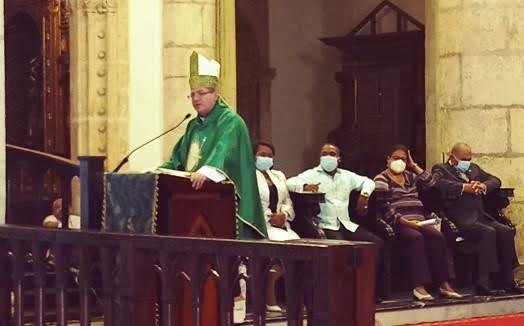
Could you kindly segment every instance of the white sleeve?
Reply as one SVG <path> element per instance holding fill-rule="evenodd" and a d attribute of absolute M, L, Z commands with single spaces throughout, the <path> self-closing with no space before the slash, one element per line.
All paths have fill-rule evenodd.
<path fill-rule="evenodd" d="M 281 211 L 286 213 L 288 215 L 287 219 L 288 221 L 292 221 L 294 219 L 295 215 L 292 201 L 291 200 L 287 187 L 284 187 L 284 197 L 282 200 Z M 279 170 L 277 174 L 284 186 L 286 185 L 286 178 L 284 174 L 281 172 Z"/>
<path fill-rule="evenodd" d="M 355 173 L 351 173 L 351 177 L 353 185 L 353 189 L 360 191 L 361 193 L 365 193 L 370 194 L 374 191 L 375 187 L 375 182 L 372 180 L 364 176 L 361 176 Z"/>
<path fill-rule="evenodd" d="M 289 191 L 296 192 L 303 192 L 303 188 L 305 184 L 314 183 L 316 183 L 311 181 L 314 171 L 310 170 L 307 170 L 294 177 L 287 179 L 287 186 Z"/>
<path fill-rule="evenodd" d="M 222 172 L 215 168 L 211 166 L 205 165 L 207 166 L 203 166 L 196 172 L 204 175 L 209 179 L 216 183 L 226 180 L 226 177 Z"/>

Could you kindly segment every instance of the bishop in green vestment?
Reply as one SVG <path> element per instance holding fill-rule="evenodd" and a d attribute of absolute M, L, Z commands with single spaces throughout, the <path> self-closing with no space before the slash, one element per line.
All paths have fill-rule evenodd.
<path fill-rule="evenodd" d="M 190 81 L 192 105 L 199 115 L 190 121 L 184 135 L 174 147 L 170 161 L 165 163 L 160 167 L 171 169 L 194 172 L 191 178 L 194 189 L 200 189 L 204 182 L 208 182 L 212 174 L 220 174 L 234 183 L 239 198 L 237 216 L 237 239 L 254 239 L 267 238 L 266 224 L 260 202 L 255 172 L 255 166 L 251 142 L 246 124 L 239 115 L 232 111 L 218 94 L 216 88 L 218 81 L 219 65 L 216 61 L 207 59 L 194 51 L 191 57 Z"/>

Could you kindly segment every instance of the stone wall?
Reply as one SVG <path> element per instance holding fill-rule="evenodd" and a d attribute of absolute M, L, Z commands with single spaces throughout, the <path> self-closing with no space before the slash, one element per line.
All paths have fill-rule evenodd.
<path fill-rule="evenodd" d="M 427 101 L 426 128 L 427 159 L 429 164 L 441 162 L 453 144 L 458 141 L 469 142 L 474 153 L 474 159 L 486 170 L 500 177 L 505 187 L 514 187 L 516 196 L 512 201 L 507 213 L 517 225 L 518 231 L 517 247 L 520 259 L 524 258 L 524 136 L 523 128 L 524 122 L 524 2 L 519 0 L 430 0 L 426 6 L 426 79 Z"/>
<path fill-rule="evenodd" d="M 226 98 L 228 103 L 234 107 L 236 102 L 235 30 L 234 1 L 226 0 L 164 0 L 163 15 L 163 44 L 164 120 L 164 127 L 168 128 L 183 118 L 186 113 L 194 113 L 191 102 L 187 97 L 190 91 L 188 82 L 189 74 L 189 58 L 192 51 L 197 51 L 209 57 L 218 60 L 221 64 L 221 72 L 219 89 L 221 94 Z M 184 124 L 180 128 L 163 139 L 163 145 L 164 161 L 169 158 L 173 145 L 184 134 L 185 126 Z"/>
<path fill-rule="evenodd" d="M 216 0 L 208 0 L 196 2 L 189 0 L 176 1 L 170 0 L 164 0 L 163 19 L 163 31 L 164 35 L 163 48 L 164 66 L 163 70 L 164 94 L 164 128 L 170 126 L 176 121 L 180 121 L 186 113 L 194 113 L 191 102 L 187 97 L 190 91 L 188 82 L 189 72 L 189 56 L 195 50 L 211 58 L 216 58 Z M 174 143 L 184 134 L 185 125 L 163 139 L 164 159 L 167 160 Z"/>
<path fill-rule="evenodd" d="M 231 104 L 235 104 L 235 36 L 234 2 L 229 0 L 153 0 L 147 4 L 142 0 L 72 0 L 71 29 L 71 104 L 72 155 L 103 155 L 107 157 L 106 167 L 109 171 L 116 166 L 121 158 L 137 145 L 181 120 L 186 113 L 194 111 L 188 98 L 189 56 L 194 49 L 222 63 L 220 90 Z M 131 160 L 127 168 L 138 170 L 155 166 L 168 158 L 173 145 L 184 132 L 185 124 L 176 131 L 160 141 L 159 145 L 153 145 Z M 136 44 L 144 34 L 136 24 L 143 24 L 144 29 L 150 30 L 153 36 L 145 40 L 142 49 Z M 143 15 L 133 12 L 135 19 L 129 23 L 130 4 L 135 11 L 143 7 Z M 129 47 L 130 38 L 135 42 L 133 48 Z M 160 37 L 158 50 L 155 35 Z M 158 81 L 154 79 L 153 73 L 160 76 Z M 142 87 L 148 78 L 153 81 Z M 130 68 L 130 54 L 134 61 Z M 144 80 L 139 80 L 142 73 Z"/>

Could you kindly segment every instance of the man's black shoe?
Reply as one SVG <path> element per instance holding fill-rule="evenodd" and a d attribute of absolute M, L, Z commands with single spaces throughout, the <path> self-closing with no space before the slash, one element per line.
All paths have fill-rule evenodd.
<path fill-rule="evenodd" d="M 505 291 L 501 289 L 496 289 L 490 288 L 483 286 L 477 285 L 476 288 L 476 293 L 477 295 L 488 296 L 494 296 L 501 295 L 505 294 Z"/>
<path fill-rule="evenodd" d="M 513 283 L 508 285 L 504 288 L 506 293 L 511 294 L 524 294 L 524 288 L 518 286 L 518 285 Z"/>

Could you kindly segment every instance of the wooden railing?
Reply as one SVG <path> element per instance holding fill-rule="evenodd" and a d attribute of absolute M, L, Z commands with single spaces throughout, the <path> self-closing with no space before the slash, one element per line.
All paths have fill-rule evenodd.
<path fill-rule="evenodd" d="M 71 160 L 58 156 L 18 146 L 6 144 L 7 168 L 7 223 L 13 224 L 34 226 L 41 225 L 42 219 L 51 212 L 51 202 L 57 198 L 62 198 L 63 222 L 63 227 L 68 228 L 69 206 L 71 199 L 71 179 L 77 175 L 81 180 L 81 200 L 84 204 L 79 215 L 90 217 L 82 221 L 84 228 L 95 229 L 100 229 L 100 221 L 103 187 L 104 157 L 98 156 L 82 156 L 75 160 Z M 58 187 L 58 192 L 53 194 L 49 193 L 48 187 Z"/>
<path fill-rule="evenodd" d="M 8 223 L 31 225 L 40 225 L 47 199 L 43 198 L 44 177 L 49 170 L 56 171 L 61 184 L 59 196 L 63 199 L 64 216 L 62 225 L 67 228 L 67 209 L 71 194 L 70 181 L 73 176 L 79 176 L 81 181 L 81 230 L 49 229 L 8 224 L 0 227 L 0 264 L 3 268 L 0 278 L 0 325 L 44 325 L 47 321 L 66 326 L 73 320 L 79 320 L 81 325 L 89 325 L 93 319 L 100 319 L 104 325 L 189 325 L 198 325 L 233 325 L 233 299 L 238 293 L 240 275 L 238 270 L 241 263 L 247 266 L 247 301 L 250 319 L 254 325 L 266 325 L 265 297 L 268 271 L 276 264 L 282 266 L 285 291 L 286 318 L 289 325 L 301 325 L 305 310 L 308 325 L 374 325 L 374 245 L 366 243 L 353 243 L 324 240 L 303 240 L 295 242 L 243 241 L 101 232 L 101 212 L 103 192 L 103 157 L 80 157 L 78 162 L 19 147 L 7 145 L 8 184 Z M 210 277 L 216 278 L 211 284 L 216 287 L 217 310 L 216 323 L 208 324 L 209 316 L 204 316 L 203 291 Z M 17 169 L 24 165 L 31 178 L 30 195 L 21 197 L 15 192 Z M 20 203 L 36 208 L 24 217 L 18 209 Z M 145 284 L 154 293 L 141 291 Z M 144 275 L 153 275 L 151 279 L 144 279 Z M 181 280 L 184 290 L 179 290 Z M 182 323 L 179 317 L 182 310 Z"/>
<path fill-rule="evenodd" d="M 165 326 L 176 325 L 172 312 L 181 299 L 174 290 L 176 277 L 185 276 L 191 289 L 193 325 L 200 325 L 200 313 L 202 286 L 209 275 L 216 276 L 219 298 L 219 325 L 233 325 L 233 300 L 239 277 L 238 266 L 242 261 L 247 265 L 248 277 L 247 293 L 254 325 L 265 325 L 265 307 L 266 275 L 270 267 L 277 262 L 284 268 L 287 317 L 288 325 L 298 325 L 305 306 L 308 325 L 374 325 L 374 306 L 357 312 L 352 303 L 357 302 L 356 273 L 367 250 L 374 250 L 372 244 L 342 242 L 326 240 L 285 243 L 262 241 L 241 241 L 100 232 L 46 229 L 4 225 L 0 227 L 0 264 L 3 268 L 0 278 L 0 325 L 23 325 L 27 320 L 28 306 L 24 300 L 24 293 L 31 285 L 23 279 L 28 272 L 34 273 L 34 325 L 43 325 L 46 320 L 46 307 L 54 306 L 57 325 L 64 326 L 71 317 L 66 300 L 71 300 L 67 282 L 72 266 L 76 265 L 78 271 L 76 296 L 80 307 L 78 314 L 81 326 L 90 325 L 92 317 L 97 315 L 97 306 L 103 308 L 98 313 L 104 325 L 142 325 L 139 321 L 144 319 L 136 305 L 143 302 L 158 303 L 158 323 Z M 141 267 L 156 270 L 157 280 L 138 279 L 135 272 L 136 260 L 146 255 L 153 264 Z M 152 297 L 136 297 L 136 289 L 145 282 L 158 282 L 159 293 Z M 372 286 L 374 277 L 371 275 L 357 286 Z M 46 272 L 50 269 L 57 275 L 53 282 L 46 279 Z M 44 253 L 47 248 L 51 249 L 54 257 L 52 265 Z M 55 294 L 53 303 L 48 295 L 50 291 Z M 146 316 L 151 321 L 156 316 Z"/>
<path fill-rule="evenodd" d="M 39 225 L 44 217 L 51 213 L 51 203 L 57 197 L 63 198 L 64 213 L 68 216 L 68 209 L 71 198 L 71 179 L 79 174 L 79 163 L 65 158 L 14 145 L 6 144 L 7 165 L 7 190 L 8 194 L 7 207 L 7 223 L 23 225 Z"/>

